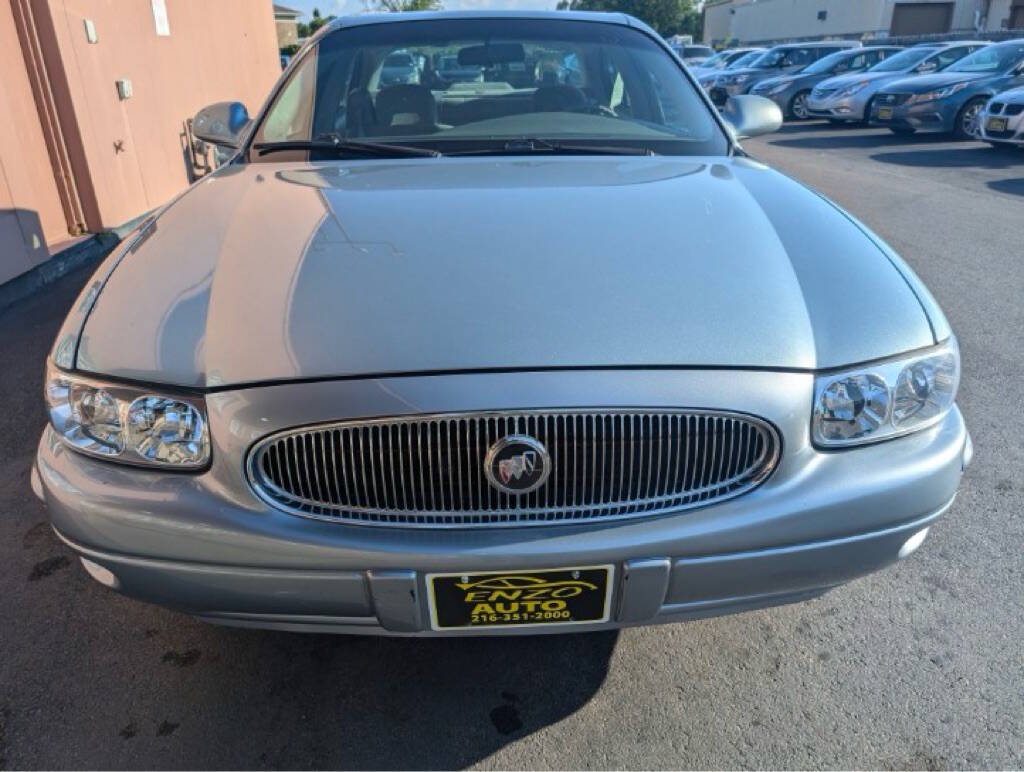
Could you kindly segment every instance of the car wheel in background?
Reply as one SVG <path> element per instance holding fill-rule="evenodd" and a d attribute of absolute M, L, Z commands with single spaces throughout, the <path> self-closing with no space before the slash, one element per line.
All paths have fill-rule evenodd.
<path fill-rule="evenodd" d="M 809 117 L 807 102 L 810 91 L 801 91 L 792 98 L 789 108 L 789 113 L 794 119 L 803 121 L 808 119 Z"/>
<path fill-rule="evenodd" d="M 981 114 L 987 101 L 986 97 L 976 97 L 966 103 L 957 115 L 953 133 L 956 138 L 962 140 L 979 139 Z"/>

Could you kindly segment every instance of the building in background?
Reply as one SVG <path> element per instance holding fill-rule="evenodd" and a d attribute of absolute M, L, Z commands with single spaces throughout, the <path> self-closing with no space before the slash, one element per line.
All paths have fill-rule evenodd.
<path fill-rule="evenodd" d="M 79 234 L 117 227 L 168 201 L 193 179 L 194 170 L 185 122 L 202 107 L 219 100 L 238 100 L 257 110 L 281 71 L 272 5 L 268 0 L 219 0 L 201 5 L 191 0 L 0 0 L 0 213 L 0 285 L 48 259 L 56 247 Z"/>
<path fill-rule="evenodd" d="M 299 41 L 298 28 L 298 22 L 302 12 L 277 4 L 273 4 L 273 10 L 279 49 L 288 46 L 297 45 Z"/>
<path fill-rule="evenodd" d="M 709 0 L 704 7 L 704 42 L 710 44 L 757 44 L 830 38 L 869 39 L 903 36 L 996 33 L 1024 27 L 1024 0 Z"/>

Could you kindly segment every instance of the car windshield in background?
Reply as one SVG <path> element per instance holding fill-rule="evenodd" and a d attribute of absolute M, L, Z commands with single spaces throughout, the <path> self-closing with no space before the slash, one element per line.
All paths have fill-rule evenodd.
<path fill-rule="evenodd" d="M 445 152 L 525 152 L 532 148 L 555 152 L 554 143 L 599 146 L 602 151 L 648 151 L 662 154 L 719 155 L 728 151 L 727 137 L 675 59 L 655 39 L 633 28 L 597 22 L 514 19 L 446 19 L 358 25 L 329 32 L 305 55 L 269 107 L 255 133 L 251 160 L 285 160 L 279 152 L 267 156 L 268 146 L 315 141 L 320 146 L 308 152 L 313 159 L 333 157 L 325 139 L 354 152 L 354 142 L 412 146 Z"/>
<path fill-rule="evenodd" d="M 756 62 L 755 66 L 764 68 L 797 66 L 802 64 L 807 65 L 816 60 L 816 48 L 779 48 L 769 50 Z"/>
<path fill-rule="evenodd" d="M 729 58 L 733 52 L 729 51 L 722 51 L 706 59 L 701 66 L 707 69 L 716 69 L 724 67 L 727 63 Z"/>
<path fill-rule="evenodd" d="M 937 48 L 924 48 L 916 47 L 899 52 L 883 60 L 868 70 L 870 72 L 899 72 L 913 67 L 937 51 Z"/>
<path fill-rule="evenodd" d="M 711 48 L 704 46 L 684 46 L 682 49 L 682 55 L 684 58 L 707 57 L 711 56 L 714 52 Z"/>
<path fill-rule="evenodd" d="M 947 68 L 946 72 L 981 73 L 1001 73 L 1009 70 L 1014 66 L 1024 61 L 1024 42 L 1016 43 L 1009 44 L 993 45 L 979 50 Z"/>
<path fill-rule="evenodd" d="M 844 50 L 826 56 L 814 62 L 802 70 L 801 73 L 810 74 L 819 74 L 828 72 L 842 61 L 855 58 L 858 52 Z"/>
<path fill-rule="evenodd" d="M 727 69 L 738 69 L 753 66 L 766 53 L 763 51 L 752 51 L 740 57 L 728 65 Z"/>

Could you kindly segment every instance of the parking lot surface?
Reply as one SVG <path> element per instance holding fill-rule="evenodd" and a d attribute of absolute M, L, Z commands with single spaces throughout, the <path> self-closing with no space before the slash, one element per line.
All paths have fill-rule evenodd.
<path fill-rule="evenodd" d="M 123 598 L 93 583 L 47 527 L 44 510 L 29 490 L 29 471 L 44 416 L 40 396 L 44 354 L 86 274 L 71 275 L 54 288 L 0 314 L 0 768 L 103 768 L 764 767 L 1024 767 L 1024 478 L 1024 414 L 1020 389 L 1024 364 L 1024 153 L 926 137 L 897 138 L 882 130 L 837 128 L 814 122 L 746 143 L 751 153 L 834 199 L 887 239 L 921 275 L 944 308 L 959 336 L 965 370 L 959 400 L 975 440 L 976 456 L 956 503 L 912 560 L 804 604 L 704 621 L 608 634 L 501 639 L 399 640 L 244 631 L 219 628 Z"/>

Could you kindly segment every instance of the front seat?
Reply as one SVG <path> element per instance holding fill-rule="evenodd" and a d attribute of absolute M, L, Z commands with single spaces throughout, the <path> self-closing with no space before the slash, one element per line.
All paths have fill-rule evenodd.
<path fill-rule="evenodd" d="M 438 130 L 436 102 L 430 90 L 422 85 L 403 84 L 385 88 L 377 95 L 376 110 L 379 133 L 383 135 L 399 135 L 433 133 Z"/>
<path fill-rule="evenodd" d="M 587 99 L 584 93 L 576 87 L 566 85 L 540 86 L 534 93 L 534 112 L 570 112 L 584 110 L 587 106 Z"/>

